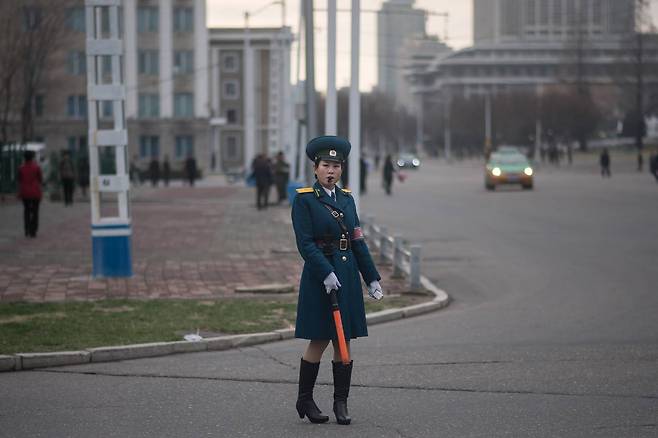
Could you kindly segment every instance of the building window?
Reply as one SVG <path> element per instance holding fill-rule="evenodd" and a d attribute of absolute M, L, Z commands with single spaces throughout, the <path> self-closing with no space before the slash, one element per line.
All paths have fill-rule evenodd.
<path fill-rule="evenodd" d="M 174 117 L 193 117 L 193 97 L 192 93 L 176 93 L 174 96 Z"/>
<path fill-rule="evenodd" d="M 67 113 L 68 117 L 75 118 L 87 118 L 87 99 L 86 95 L 71 95 L 67 97 Z"/>
<path fill-rule="evenodd" d="M 174 9 L 173 22 L 174 32 L 192 32 L 194 24 L 193 21 L 193 8 L 189 7 L 178 7 Z"/>
<path fill-rule="evenodd" d="M 34 110 L 35 116 L 39 117 L 43 116 L 44 110 L 44 95 L 40 94 L 39 94 L 35 96 L 34 103 Z"/>
<path fill-rule="evenodd" d="M 239 158 L 238 137 L 235 135 L 228 135 L 226 138 L 226 159 L 231 161 L 240 159 Z"/>
<path fill-rule="evenodd" d="M 85 17 L 85 12 L 84 7 L 71 7 L 67 9 L 66 23 L 69 30 L 77 32 L 85 32 L 86 28 Z"/>
<path fill-rule="evenodd" d="M 194 137 L 190 135 L 175 136 L 175 157 L 178 159 L 183 159 L 189 156 L 194 156 Z"/>
<path fill-rule="evenodd" d="M 67 59 L 67 70 L 69 74 L 74 75 L 82 75 L 86 74 L 86 60 L 85 53 L 81 51 L 69 51 Z"/>
<path fill-rule="evenodd" d="M 181 50 L 179 51 L 174 51 L 174 69 L 173 71 L 175 75 L 185 74 L 189 74 L 193 72 L 194 68 L 194 52 L 190 50 Z"/>
<path fill-rule="evenodd" d="M 37 7 L 23 7 L 23 29 L 28 31 L 36 30 L 40 26 L 41 20 L 41 10 Z"/>
<path fill-rule="evenodd" d="M 101 108 L 100 113 L 102 118 L 112 118 L 113 116 L 113 101 L 101 101 Z"/>
<path fill-rule="evenodd" d="M 101 58 L 101 72 L 103 76 L 110 76 L 112 71 L 112 62 L 111 55 L 102 55 Z"/>
<path fill-rule="evenodd" d="M 138 33 L 149 33 L 158 32 L 159 13 L 157 7 L 139 7 L 137 13 L 138 11 Z"/>
<path fill-rule="evenodd" d="M 223 83 L 222 91 L 223 89 L 223 97 L 226 99 L 236 99 L 239 97 L 238 84 L 238 80 L 226 80 Z"/>
<path fill-rule="evenodd" d="M 238 68 L 237 55 L 234 53 L 227 53 L 222 55 L 221 62 L 223 72 L 237 72 Z"/>
<path fill-rule="evenodd" d="M 138 50 L 138 70 L 139 74 L 148 75 L 159 75 L 159 54 L 158 50 Z"/>
<path fill-rule="evenodd" d="M 140 150 L 140 158 L 159 158 L 160 153 L 159 136 L 140 136 L 139 140 Z"/>
<path fill-rule="evenodd" d="M 237 110 L 235 109 L 227 109 L 226 111 L 226 115 L 227 123 L 233 124 L 237 123 Z"/>
<path fill-rule="evenodd" d="M 144 118 L 154 118 L 159 117 L 160 112 L 159 103 L 159 95 L 150 93 L 140 93 L 139 96 L 138 108 L 139 117 Z"/>
<path fill-rule="evenodd" d="M 80 153 L 86 150 L 88 146 L 87 143 L 87 136 L 80 136 L 78 137 L 72 136 L 67 138 L 67 148 L 70 153 L 75 156 L 75 154 Z"/>

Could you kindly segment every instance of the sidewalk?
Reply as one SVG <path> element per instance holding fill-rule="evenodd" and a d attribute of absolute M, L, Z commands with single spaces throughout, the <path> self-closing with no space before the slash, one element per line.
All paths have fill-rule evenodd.
<path fill-rule="evenodd" d="M 179 298 L 206 299 L 236 296 L 235 288 L 260 286 L 267 284 L 292 284 L 297 289 L 303 262 L 296 249 L 287 202 L 261 211 L 256 210 L 254 190 L 240 185 L 228 186 L 222 181 L 209 179 L 194 188 L 178 185 L 167 188 L 137 187 L 133 194 L 132 209 L 133 277 L 128 279 L 94 279 L 90 275 L 92 269 L 89 202 L 77 202 L 71 207 L 64 207 L 62 203 L 41 202 L 39 234 L 36 239 L 23 238 L 22 219 L 22 204 L 9 197 L 0 207 L 0 301 L 50 302 L 68 300 L 91 300 L 121 298 Z M 407 279 L 391 279 L 391 267 L 378 266 L 386 294 L 398 294 L 407 290 Z"/>

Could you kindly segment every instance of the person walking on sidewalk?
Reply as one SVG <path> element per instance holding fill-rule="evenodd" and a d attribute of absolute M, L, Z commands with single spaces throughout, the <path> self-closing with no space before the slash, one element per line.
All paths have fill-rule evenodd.
<path fill-rule="evenodd" d="M 39 207 L 40 201 L 42 197 L 42 189 L 43 179 L 42 172 L 38 164 L 34 161 L 35 153 L 29 150 L 24 152 L 24 163 L 19 167 L 18 174 L 18 184 L 19 188 L 18 195 L 23 202 L 24 206 L 24 229 L 26 237 L 36 237 L 38 229 Z"/>
<path fill-rule="evenodd" d="M 163 176 L 163 180 L 165 187 L 168 187 L 169 185 L 170 180 L 171 176 L 171 166 L 170 164 L 168 155 L 165 154 L 163 162 L 162 172 Z"/>
<path fill-rule="evenodd" d="M 152 187 L 157 187 L 160 179 L 160 164 L 158 158 L 155 156 L 153 156 L 150 162 L 149 167 L 149 179 L 150 177 Z"/>
<path fill-rule="evenodd" d="M 186 177 L 191 187 L 194 187 L 197 176 L 197 165 L 196 160 L 193 155 L 189 154 L 185 162 L 185 171 Z"/>
<path fill-rule="evenodd" d="M 252 171 L 256 186 L 256 205 L 258 210 L 268 208 L 270 187 L 273 180 L 271 164 L 268 158 L 263 154 L 259 154 L 254 159 L 252 163 Z"/>
<path fill-rule="evenodd" d="M 383 183 L 385 191 L 387 195 L 391 195 L 393 179 L 394 174 L 395 170 L 391 155 L 387 154 L 384 161 L 383 176 Z"/>
<path fill-rule="evenodd" d="M 602 177 L 611 177 L 610 166 L 610 156 L 607 148 L 604 148 L 601 154 L 600 155 L 600 159 L 601 173 Z"/>
<path fill-rule="evenodd" d="M 77 166 L 78 184 L 81 190 L 83 198 L 87 198 L 87 190 L 89 186 L 90 180 L 89 158 L 87 152 L 81 152 L 78 158 Z"/>
<path fill-rule="evenodd" d="M 59 164 L 59 174 L 63 189 L 64 199 L 64 206 L 73 205 L 73 197 L 75 182 L 75 172 L 73 163 L 71 159 L 69 151 L 66 150 L 62 152 L 62 158 Z"/>
<path fill-rule="evenodd" d="M 313 187 L 299 188 L 294 200 L 291 215 L 298 250 L 304 261 L 300 282 L 295 333 L 295 337 L 310 340 L 300 362 L 298 395 L 296 409 L 301 419 L 307 417 L 312 423 L 325 423 L 329 416 L 323 415 L 313 399 L 313 392 L 322 356 L 330 341 L 334 342 L 332 364 L 334 384 L 333 409 L 338 424 L 350 424 L 351 420 L 347 407 L 353 363 L 345 364 L 341 363 L 336 331 L 331 312 L 330 292 L 336 290 L 348 352 L 351 339 L 368 336 L 359 272 L 367 285 L 371 298 L 382 299 L 383 293 L 379 281 L 381 277 L 376 269 L 361 230 L 354 201 L 349 190 L 339 188 L 336 183 L 341 177 L 343 166 L 352 146 L 347 140 L 334 136 L 323 136 L 311 140 L 306 147 L 306 154 L 314 163 L 314 170 L 317 181 Z"/>
<path fill-rule="evenodd" d="M 290 165 L 286 162 L 284 154 L 281 151 L 277 153 L 276 159 L 274 165 L 274 179 L 278 195 L 278 199 L 277 203 L 281 204 L 280 203 L 286 199 L 286 187 L 289 181 Z"/>

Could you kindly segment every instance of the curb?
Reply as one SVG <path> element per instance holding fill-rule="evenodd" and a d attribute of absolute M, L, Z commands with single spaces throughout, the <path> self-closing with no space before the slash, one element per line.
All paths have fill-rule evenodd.
<path fill-rule="evenodd" d="M 250 346 L 294 338 L 294 328 L 259 333 L 232 335 L 210 338 L 205 338 L 200 341 L 184 341 L 162 342 L 129 345 L 92 348 L 79 351 L 69 351 L 45 353 L 20 353 L 12 355 L 0 355 L 0 371 L 15 371 L 49 367 L 114 361 L 163 356 L 184 353 L 210 351 L 217 351 Z M 368 325 L 373 325 L 416 316 L 435 311 L 447 306 L 451 300 L 446 292 L 440 289 L 425 277 L 421 275 L 421 284 L 436 297 L 431 301 L 401 308 L 395 308 L 367 314 L 366 318 Z"/>

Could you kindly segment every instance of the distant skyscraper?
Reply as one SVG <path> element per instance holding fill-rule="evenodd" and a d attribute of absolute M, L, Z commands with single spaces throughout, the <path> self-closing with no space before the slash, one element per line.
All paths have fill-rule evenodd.
<path fill-rule="evenodd" d="M 414 0 L 388 0 L 383 3 L 381 9 L 377 15 L 378 31 L 377 35 L 378 49 L 378 86 L 379 90 L 393 97 L 398 96 L 398 89 L 400 85 L 400 71 L 403 67 L 399 54 L 400 49 L 408 38 L 426 35 L 425 25 L 426 19 L 426 11 L 413 8 Z"/>
<path fill-rule="evenodd" d="M 635 0 L 474 0 L 474 39 L 476 44 L 498 43 L 512 41 L 561 41 L 570 39 L 581 29 L 588 38 L 605 39 L 628 34 L 634 30 Z"/>

